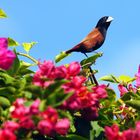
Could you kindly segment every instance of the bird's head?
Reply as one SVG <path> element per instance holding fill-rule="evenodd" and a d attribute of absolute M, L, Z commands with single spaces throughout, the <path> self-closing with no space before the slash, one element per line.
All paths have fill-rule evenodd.
<path fill-rule="evenodd" d="M 110 16 L 105 16 L 101 18 L 98 22 L 96 26 L 97 27 L 103 27 L 107 30 L 110 24 L 113 20 L 114 19 Z"/>

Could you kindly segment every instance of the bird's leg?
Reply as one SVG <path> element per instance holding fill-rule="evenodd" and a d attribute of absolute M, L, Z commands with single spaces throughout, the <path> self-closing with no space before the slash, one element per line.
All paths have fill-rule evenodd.
<path fill-rule="evenodd" d="M 94 82 L 91 76 L 89 76 L 91 83 L 94 84 Z M 88 59 L 88 55 L 86 53 L 82 53 L 87 57 Z"/>
<path fill-rule="evenodd" d="M 88 56 L 85 52 L 84 54 L 88 59 Z"/>
<path fill-rule="evenodd" d="M 91 81 L 95 81 L 94 82 L 96 85 L 97 87 L 99 85 L 93 72 L 93 71 L 89 65 L 90 72 L 92 75 L 93 80 Z M 93 83 L 92 82 L 92 84 L 93 84 Z"/>
<path fill-rule="evenodd" d="M 94 82 L 97 86 L 98 84 L 98 83 L 94 74 L 93 71 L 89 65 L 90 74 L 91 72 L 92 76 L 91 78 L 91 76 L 89 77 L 92 84 L 94 84 Z M 88 59 L 88 56 L 85 52 L 84 54 Z"/>
<path fill-rule="evenodd" d="M 91 83 L 92 84 L 94 84 L 93 75 L 91 76 L 93 77 L 89 76 Z M 89 68 L 90 68 L 90 67 L 89 66 Z"/>

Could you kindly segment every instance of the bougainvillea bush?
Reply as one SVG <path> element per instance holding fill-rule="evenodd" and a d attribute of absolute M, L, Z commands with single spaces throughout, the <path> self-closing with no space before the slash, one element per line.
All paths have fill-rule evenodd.
<path fill-rule="evenodd" d="M 54 61 L 48 60 L 37 60 L 30 56 L 30 50 L 37 42 L 25 43 L 20 44 L 11 38 L 7 37 L 0 37 L 0 140 L 140 140 L 140 67 L 136 72 L 132 78 L 124 75 L 117 77 L 113 75 L 104 76 L 100 78 L 100 83 L 95 77 L 97 70 L 92 70 L 90 66 L 94 67 L 94 64 L 97 59 L 102 56 L 102 53 L 97 53 L 90 57 L 85 59 L 80 62 L 76 61 L 68 64 L 57 66 Z M 55 58 L 57 63 L 60 59 L 67 56 L 63 52 Z M 118 86 L 118 91 L 114 91 L 110 84 L 112 82 Z M 23 47 L 25 53 L 17 51 L 16 46 Z M 3 10 L 0 10 L 0 17 L 2 18 L 7 17 Z M 22 60 L 20 56 L 24 56 L 30 60 L 30 63 Z M 32 66 L 37 66 L 37 70 L 34 72 Z"/>

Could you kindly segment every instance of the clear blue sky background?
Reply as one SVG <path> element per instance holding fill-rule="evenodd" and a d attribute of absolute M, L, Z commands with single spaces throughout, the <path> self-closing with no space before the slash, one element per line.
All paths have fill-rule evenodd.
<path fill-rule="evenodd" d="M 82 40 L 92 29 L 96 24 L 99 18 L 105 15 L 108 15 L 114 17 L 114 20 L 109 28 L 106 40 L 103 46 L 98 51 L 104 53 L 103 57 L 99 58 L 96 64 L 95 68 L 99 70 L 99 73 L 95 76 L 99 77 L 110 74 L 114 74 L 118 76 L 122 74 L 133 76 L 137 71 L 138 66 L 140 63 L 140 0 L 75 0 L 9 0 L 0 0 L 0 6 L 7 14 L 9 18 L 0 20 L 0 36 L 10 37 L 16 40 L 21 43 L 26 42 L 37 41 L 38 43 L 36 47 L 32 49 L 31 53 L 36 59 L 47 60 L 54 60 L 55 55 L 59 54 L 60 52 L 68 49 L 72 47 Z M 81 61 L 85 56 L 80 53 L 74 53 L 58 64 L 63 64 L 68 63 L 74 61 Z"/>

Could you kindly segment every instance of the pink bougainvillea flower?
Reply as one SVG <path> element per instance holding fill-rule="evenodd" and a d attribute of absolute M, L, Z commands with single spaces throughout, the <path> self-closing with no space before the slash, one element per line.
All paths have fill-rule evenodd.
<path fill-rule="evenodd" d="M 29 114 L 29 108 L 24 106 L 24 101 L 25 103 L 24 99 L 20 98 L 18 99 L 16 99 L 16 100 L 11 107 L 11 110 L 10 108 L 12 118 L 16 118 L 20 119 L 26 115 Z"/>
<path fill-rule="evenodd" d="M 139 140 L 140 138 L 140 121 L 138 121 L 137 123 L 136 121 L 136 126 L 135 130 L 132 131 L 134 131 L 135 139 L 137 138 Z"/>
<path fill-rule="evenodd" d="M 119 134 L 119 129 L 118 125 L 115 124 L 110 127 L 108 126 L 105 127 L 105 134 L 107 138 L 107 140 L 126 140 L 122 137 L 123 136 Z"/>
<path fill-rule="evenodd" d="M 17 130 L 18 128 L 19 130 L 20 125 L 17 123 L 13 121 L 6 121 L 5 123 L 4 121 L 3 128 L 6 129 L 7 129 L 13 132 Z"/>
<path fill-rule="evenodd" d="M 67 100 L 64 102 L 62 106 L 66 109 L 74 110 L 78 110 L 86 107 L 89 106 L 89 101 L 88 94 L 90 94 L 86 87 L 80 87 L 79 89 L 73 89 L 72 92 L 74 90 L 74 94 Z"/>
<path fill-rule="evenodd" d="M 8 39 L 6 38 L 0 38 L 0 49 L 5 48 L 3 49 L 7 49 L 8 45 Z"/>
<path fill-rule="evenodd" d="M 10 68 L 13 63 L 15 58 L 16 58 L 16 56 L 13 51 L 7 49 L 8 45 L 8 39 L 6 38 L 0 38 L 0 68 L 7 70 Z"/>
<path fill-rule="evenodd" d="M 13 102 L 13 105 L 17 107 L 22 106 L 20 105 L 24 105 L 25 100 L 22 98 L 18 98 L 14 101 L 16 102 Z"/>
<path fill-rule="evenodd" d="M 136 129 L 140 131 L 140 121 L 139 121 L 137 122 L 136 123 Z"/>
<path fill-rule="evenodd" d="M 99 100 L 101 98 L 106 98 L 107 96 L 107 91 L 106 90 L 107 86 L 105 85 L 98 85 L 100 86 L 96 86 L 92 88 L 93 92 L 98 95 Z"/>
<path fill-rule="evenodd" d="M 40 78 L 42 77 L 41 72 L 42 71 L 38 71 L 34 74 L 33 79 L 33 84 L 37 86 L 44 87 L 44 81 Z"/>
<path fill-rule="evenodd" d="M 134 131 L 132 129 L 128 129 L 128 130 L 123 131 L 122 136 L 123 134 L 124 140 L 138 140 L 140 139 L 139 138 L 134 136 Z M 137 138 L 138 138 L 138 139 L 137 139 Z"/>
<path fill-rule="evenodd" d="M 128 90 L 134 93 L 138 92 L 136 91 L 138 90 L 131 85 L 133 84 L 129 84 L 128 86 Z"/>
<path fill-rule="evenodd" d="M 58 76 L 59 79 L 61 76 L 63 77 L 58 71 L 59 67 L 56 71 L 56 67 L 55 67 L 53 62 L 51 61 L 44 61 L 42 64 L 40 61 L 38 65 L 39 69 L 34 75 L 33 78 L 33 84 L 44 88 L 45 87 L 47 87 L 55 81 L 53 80 L 58 77 L 55 76 Z M 63 73 L 62 71 L 61 73 Z"/>
<path fill-rule="evenodd" d="M 27 107 L 23 106 L 19 106 L 18 108 L 14 107 L 12 109 L 11 114 L 12 118 L 16 118 L 20 119 L 24 116 L 28 114 L 29 114 L 29 109 Z"/>
<path fill-rule="evenodd" d="M 37 86 L 39 86 L 43 88 L 43 87 L 47 87 L 53 83 L 54 83 L 54 80 L 50 79 L 52 80 L 48 80 L 46 76 L 47 75 L 42 75 L 42 72 L 40 71 L 38 71 L 34 74 L 33 79 L 33 84 Z"/>
<path fill-rule="evenodd" d="M 67 69 L 68 71 L 68 75 L 71 76 L 77 76 L 75 75 L 79 74 L 80 70 L 80 66 L 81 67 L 79 63 L 77 62 L 74 62 L 70 63 Z"/>
<path fill-rule="evenodd" d="M 64 66 L 58 66 L 60 67 L 56 67 L 55 70 L 55 78 L 58 79 L 62 79 L 67 77 L 67 68 Z"/>
<path fill-rule="evenodd" d="M 11 131 L 7 129 L 2 129 L 4 130 L 0 130 L 0 140 L 17 140 L 16 135 Z"/>
<path fill-rule="evenodd" d="M 41 73 L 41 75 L 46 77 L 47 78 L 54 79 L 55 75 L 54 71 L 55 73 L 55 67 L 53 62 L 51 61 L 44 61 L 42 64 L 40 61 L 38 67 L 39 65 L 39 70 Z"/>
<path fill-rule="evenodd" d="M 58 114 L 56 110 L 56 109 L 53 108 L 49 106 L 46 110 L 40 113 L 40 115 L 43 119 L 48 120 L 53 124 L 55 124 L 56 123 L 58 118 Z"/>
<path fill-rule="evenodd" d="M 27 116 L 23 117 L 22 117 L 19 122 L 19 124 L 21 128 L 30 129 L 34 129 L 35 127 L 34 121 L 29 117 Z"/>
<path fill-rule="evenodd" d="M 125 139 L 126 140 L 140 140 L 140 122 L 137 122 L 136 124 L 136 128 L 135 129 L 129 128 L 129 129 L 122 132 L 122 134 Z"/>
<path fill-rule="evenodd" d="M 78 90 L 81 86 L 82 87 L 86 80 L 86 78 L 82 76 L 74 76 L 71 80 L 73 85 L 74 85 L 75 90 L 77 88 Z"/>
<path fill-rule="evenodd" d="M 130 91 L 131 92 L 136 93 L 137 89 L 132 86 L 132 84 L 127 85 L 127 87 L 124 86 L 120 84 L 119 83 L 118 88 L 120 92 L 120 96 L 122 96 L 126 93 Z"/>
<path fill-rule="evenodd" d="M 40 118 L 41 116 L 42 120 L 40 120 L 37 126 L 37 128 L 40 133 L 45 135 L 52 136 L 52 137 L 56 135 L 56 134 L 65 135 L 66 135 L 70 127 L 70 123 L 68 119 L 67 118 L 61 119 L 58 118 L 58 114 L 56 110 L 57 109 L 51 108 L 53 107 L 48 107 L 45 111 L 40 114 Z"/>
<path fill-rule="evenodd" d="M 136 87 L 140 87 L 140 64 L 138 70 L 137 74 L 135 74 L 136 82 Z"/>
<path fill-rule="evenodd" d="M 43 120 L 39 121 L 39 122 L 37 126 L 37 128 L 41 134 L 51 136 L 55 135 L 54 134 L 54 127 L 52 123 L 50 121 L 46 120 Z"/>
<path fill-rule="evenodd" d="M 16 55 L 14 54 L 15 53 L 10 50 L 8 50 L 4 48 L 0 48 L 0 68 L 7 70 L 8 69 L 12 66 L 13 63 L 15 58 L 16 58 Z"/>
<path fill-rule="evenodd" d="M 128 89 L 122 85 L 120 84 L 119 83 L 118 88 L 120 92 L 120 96 L 122 96 L 129 91 L 128 90 Z"/>
<path fill-rule="evenodd" d="M 66 118 L 62 119 L 58 120 L 58 121 L 55 126 L 55 130 L 57 134 L 64 135 L 66 135 L 70 127 L 70 123 L 68 119 Z"/>
<path fill-rule="evenodd" d="M 107 138 L 107 140 L 140 140 L 140 122 L 139 120 L 136 124 L 136 128 L 134 129 L 130 128 L 126 130 L 122 131 L 124 132 L 119 132 L 119 128 L 118 125 L 115 124 L 110 127 L 108 126 L 105 127 L 105 134 Z"/>
<path fill-rule="evenodd" d="M 38 114 L 39 112 L 40 99 L 36 99 L 29 108 L 29 113 L 32 115 Z"/>

